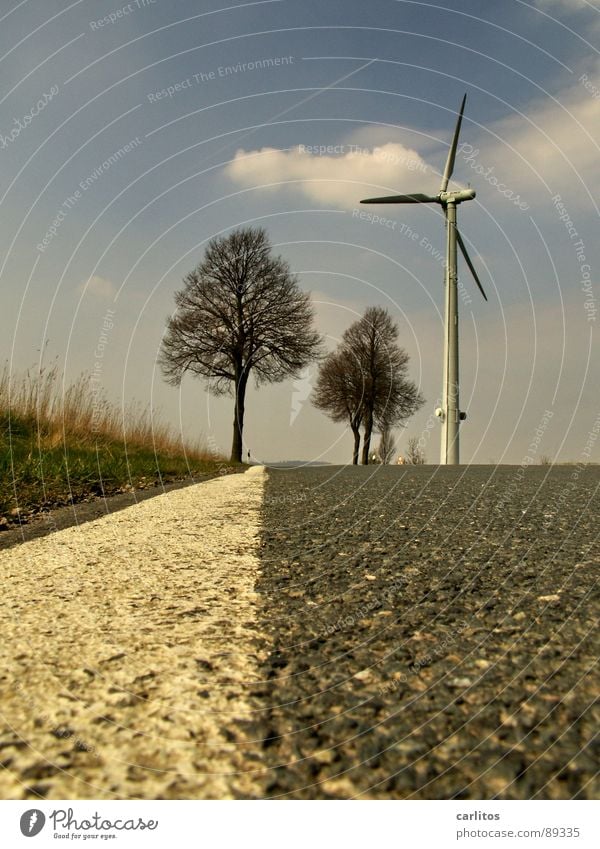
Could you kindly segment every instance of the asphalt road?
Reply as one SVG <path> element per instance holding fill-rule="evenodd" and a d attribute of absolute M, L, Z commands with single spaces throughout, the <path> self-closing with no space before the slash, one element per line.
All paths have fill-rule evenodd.
<path fill-rule="evenodd" d="M 262 791 L 264 796 L 291 798 L 597 798 L 600 756 L 597 659 L 600 469 L 492 467 L 450 468 L 414 467 L 329 468 L 270 471 L 265 496 L 259 589 L 264 620 L 258 630 L 271 636 L 270 655 L 262 667 L 265 684 L 253 694 L 261 712 L 253 736 L 265 738 L 264 759 L 270 770 Z"/>
<path fill-rule="evenodd" d="M 0 607 L 0 798 L 370 798 L 555 799 L 599 797 L 598 602 L 600 468 L 546 468 L 320 467 L 250 472 L 183 488 L 0 552 L 3 603 Z"/>

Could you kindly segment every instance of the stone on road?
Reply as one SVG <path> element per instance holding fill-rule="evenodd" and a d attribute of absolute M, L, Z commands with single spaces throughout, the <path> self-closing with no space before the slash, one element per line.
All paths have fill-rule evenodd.
<path fill-rule="evenodd" d="M 246 693 L 257 675 L 258 649 L 255 584 L 258 574 L 259 519 L 265 476 L 261 467 L 251 468 L 246 474 L 229 476 L 165 494 L 88 524 L 63 530 L 0 554 L 0 575 L 4 590 L 0 619 L 0 706 L 0 798 L 225 798 L 251 795 L 251 779 L 238 720 L 252 711 Z"/>

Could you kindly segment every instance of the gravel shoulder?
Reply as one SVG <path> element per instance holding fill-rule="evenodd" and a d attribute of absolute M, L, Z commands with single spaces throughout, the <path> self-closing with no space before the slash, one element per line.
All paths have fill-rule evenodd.
<path fill-rule="evenodd" d="M 259 525 L 265 474 L 259 466 L 247 472 L 176 490 L 83 525 L 66 529 L 0 553 L 0 572 L 4 593 L 1 610 L 0 683 L 0 798 L 229 798 L 253 795 L 252 770 L 257 767 L 238 720 L 251 714 L 248 690 L 255 679 L 264 644 L 256 629 Z"/>
<path fill-rule="evenodd" d="M 258 581 L 264 630 L 273 646 L 262 668 L 265 685 L 254 693 L 269 773 L 263 793 L 272 798 L 400 798 L 529 799 L 597 798 L 600 789 L 597 770 L 600 759 L 598 691 L 598 529 L 600 470 L 593 466 L 574 475 L 574 468 L 471 467 L 467 468 L 395 467 L 270 470 L 265 496 L 261 576 Z"/>
<path fill-rule="evenodd" d="M 154 497 L 202 482 L 219 477 L 219 472 L 199 478 L 188 479 L 143 487 L 132 488 L 127 492 L 103 496 L 91 495 L 82 500 L 63 506 L 57 506 L 51 509 L 27 515 L 26 520 L 20 523 L 16 519 L 11 525 L 0 527 L 0 551 L 33 539 L 37 539 L 66 528 L 85 523 L 116 512 Z"/>

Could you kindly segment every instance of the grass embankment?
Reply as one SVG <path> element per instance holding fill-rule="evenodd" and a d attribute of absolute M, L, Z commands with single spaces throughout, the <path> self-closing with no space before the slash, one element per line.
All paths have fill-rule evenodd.
<path fill-rule="evenodd" d="M 88 379 L 82 378 L 66 389 L 56 368 L 14 378 L 6 367 L 0 377 L 0 516 L 16 521 L 37 512 L 84 499 L 93 495 L 108 495 L 190 477 L 199 478 L 237 470 L 236 466 L 219 457 L 200 444 L 188 445 L 149 410 L 132 405 L 124 409 L 108 402 L 95 391 Z"/>

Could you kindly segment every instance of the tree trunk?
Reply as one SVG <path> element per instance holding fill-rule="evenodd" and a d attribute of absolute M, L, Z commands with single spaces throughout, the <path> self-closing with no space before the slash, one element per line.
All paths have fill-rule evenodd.
<path fill-rule="evenodd" d="M 357 465 L 359 460 L 360 440 L 360 431 L 359 427 L 351 426 L 354 438 L 353 457 L 353 465 Z"/>
<path fill-rule="evenodd" d="M 369 459 L 370 443 L 372 432 L 373 423 L 372 418 L 372 414 L 368 413 L 365 420 L 365 427 L 363 440 L 362 457 L 362 465 L 369 465 Z"/>
<path fill-rule="evenodd" d="M 235 399 L 232 446 L 231 455 L 231 462 L 242 462 L 243 438 L 243 432 L 245 405 L 245 395 L 248 377 L 243 371 L 241 377 L 235 381 Z"/>

